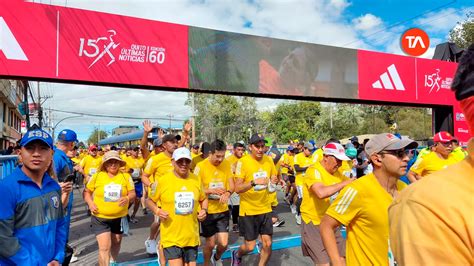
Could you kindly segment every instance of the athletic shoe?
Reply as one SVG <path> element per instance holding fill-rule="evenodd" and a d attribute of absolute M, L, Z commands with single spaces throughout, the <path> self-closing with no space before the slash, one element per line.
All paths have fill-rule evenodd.
<path fill-rule="evenodd" d="M 231 257 L 231 266 L 241 266 L 242 264 L 242 258 L 238 257 L 238 251 L 237 249 L 233 251 L 232 250 Z"/>
<path fill-rule="evenodd" d="M 285 224 L 285 220 L 281 219 L 278 219 L 273 225 L 273 227 L 279 227 Z"/>
<path fill-rule="evenodd" d="M 290 204 L 290 208 L 293 215 L 294 213 L 296 215 L 297 212 L 296 207 L 293 203 L 291 206 Z"/>
<path fill-rule="evenodd" d="M 297 225 L 301 225 L 301 215 L 295 215 Z"/>
<path fill-rule="evenodd" d="M 263 245 L 261 241 L 257 240 L 256 247 L 258 255 L 259 254 L 261 253 L 262 247 Z"/>
<path fill-rule="evenodd" d="M 157 254 L 157 242 L 155 240 L 151 240 L 148 238 L 145 242 L 146 253 L 150 255 L 154 255 Z"/>
<path fill-rule="evenodd" d="M 238 233 L 239 232 L 239 228 L 237 224 L 234 224 L 232 228 L 232 230 L 234 233 Z"/>
<path fill-rule="evenodd" d="M 77 257 L 73 254 L 71 258 L 70 263 L 74 263 L 74 262 L 78 261 L 78 257 Z"/>
<path fill-rule="evenodd" d="M 214 250 L 211 256 L 211 260 L 210 258 L 211 265 L 216 266 L 223 266 L 222 259 L 216 259 L 215 255 L 216 255 L 215 251 Z"/>

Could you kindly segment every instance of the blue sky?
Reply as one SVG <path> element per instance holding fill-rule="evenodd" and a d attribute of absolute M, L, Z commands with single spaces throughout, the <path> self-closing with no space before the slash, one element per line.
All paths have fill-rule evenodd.
<path fill-rule="evenodd" d="M 435 45 L 446 41 L 450 29 L 455 26 L 457 21 L 464 20 L 467 11 L 474 11 L 473 1 L 461 0 L 455 1 L 399 0 L 371 0 L 249 0 L 245 1 L 225 0 L 90 0 L 42 0 L 43 3 L 98 11 L 220 30 L 343 47 L 380 51 L 390 53 L 403 54 L 398 42 L 402 33 L 412 27 L 420 27 L 427 32 L 431 40 L 430 49 L 421 57 L 431 58 Z M 139 117 L 165 117 L 172 113 L 176 119 L 188 119 L 191 114 L 190 107 L 183 105 L 187 97 L 185 93 L 135 90 L 50 83 L 46 85 L 46 93 L 54 97 L 46 102 L 46 106 L 58 110 Z M 129 120 L 89 117 L 64 120 L 59 128 L 70 128 L 77 131 L 80 139 L 85 140 L 93 129 L 100 123 L 102 128 L 109 130 L 118 125 L 141 125 L 141 119 Z M 282 100 L 258 99 L 259 105 L 268 108 L 274 107 Z M 53 112 L 53 120 L 57 121 L 71 114 Z M 167 127 L 169 121 L 156 119 L 152 122 Z M 182 122 L 175 121 L 172 126 L 179 126 Z"/>

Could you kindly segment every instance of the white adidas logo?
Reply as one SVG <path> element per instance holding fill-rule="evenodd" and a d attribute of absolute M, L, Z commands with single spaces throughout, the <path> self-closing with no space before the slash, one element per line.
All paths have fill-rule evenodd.
<path fill-rule="evenodd" d="M 388 72 L 384 72 L 381 76 L 380 74 L 380 80 L 378 80 L 372 84 L 372 87 L 376 89 L 397 90 L 402 91 L 406 90 L 401 80 L 397 70 L 394 64 L 392 64 L 387 68 Z"/>

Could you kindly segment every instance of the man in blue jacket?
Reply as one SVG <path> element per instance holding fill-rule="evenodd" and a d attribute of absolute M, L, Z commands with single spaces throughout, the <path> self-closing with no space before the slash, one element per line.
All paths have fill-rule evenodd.
<path fill-rule="evenodd" d="M 0 207 L 0 265 L 58 265 L 63 262 L 66 239 L 66 227 L 61 200 L 61 189 L 57 182 L 51 178 L 50 173 L 52 173 L 53 141 L 50 135 L 43 130 L 36 127 L 31 129 L 25 134 L 20 143 L 21 148 L 20 153 L 23 165 L 15 169 L 11 175 L 0 181 L 0 193 L 2 200 Z"/>
<path fill-rule="evenodd" d="M 65 129 L 60 131 L 57 138 L 56 146 L 54 149 L 53 161 L 55 175 L 61 188 L 62 194 L 61 202 L 65 208 L 65 218 L 67 225 L 66 236 L 68 236 L 73 202 L 72 181 L 67 179 L 69 177 L 74 175 L 74 170 L 72 162 L 67 153 L 71 153 L 74 149 L 74 146 L 77 141 L 77 134 L 73 131 L 69 129 Z M 72 258 L 73 250 L 69 245 L 66 245 L 65 250 L 65 258 L 62 266 L 69 265 Z"/>

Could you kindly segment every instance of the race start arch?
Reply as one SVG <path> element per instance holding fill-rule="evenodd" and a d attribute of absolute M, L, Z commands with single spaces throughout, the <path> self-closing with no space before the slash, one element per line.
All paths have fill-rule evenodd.
<path fill-rule="evenodd" d="M 407 106 L 432 107 L 434 131 L 447 130 L 454 134 L 463 144 L 471 137 L 465 119 L 450 88 L 458 64 L 442 61 L 425 59 L 368 51 L 342 48 L 262 37 L 220 31 L 84 10 L 12 0 L 0 2 L 0 77 L 70 83 L 103 85 L 164 90 L 175 90 L 311 100 Z"/>

